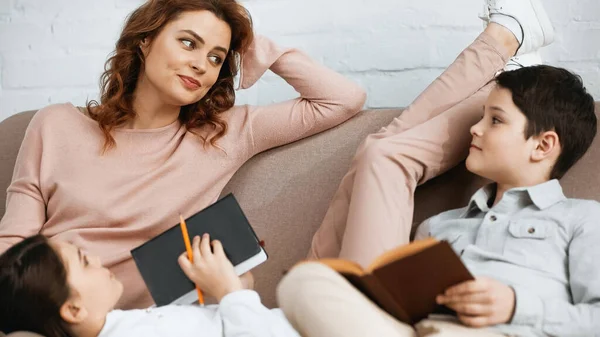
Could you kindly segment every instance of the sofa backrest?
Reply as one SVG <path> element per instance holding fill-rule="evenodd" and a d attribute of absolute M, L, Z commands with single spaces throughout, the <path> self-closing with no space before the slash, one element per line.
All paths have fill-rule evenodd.
<path fill-rule="evenodd" d="M 331 199 L 341 179 L 348 169 L 356 148 L 365 136 L 388 124 L 395 117 L 401 114 L 401 110 L 366 110 L 344 124 L 315 136 L 262 153 L 248 161 L 234 176 L 222 193 L 234 192 L 257 233 L 266 243 L 266 248 L 269 254 L 269 262 L 256 269 L 255 275 L 257 287 L 265 304 L 275 306 L 275 286 L 285 271 L 298 261 L 306 256 L 312 236 L 320 224 Z M 414 224 L 418 224 L 428 217 L 444 210 L 464 206 L 473 192 L 486 182 L 466 171 L 461 163 L 455 168 L 419 187 L 416 192 Z M 596 172 L 600 159 L 600 135 L 583 159 L 561 180 L 567 196 L 600 200 L 600 175 Z M 11 176 L 16 154 L 32 112 L 27 112 L 11 117 L 0 124 L 0 192 L 0 216 L 4 213 L 5 192 Z"/>

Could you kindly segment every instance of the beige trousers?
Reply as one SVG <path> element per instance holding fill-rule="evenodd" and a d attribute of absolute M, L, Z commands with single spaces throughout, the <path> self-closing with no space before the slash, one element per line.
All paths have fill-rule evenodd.
<path fill-rule="evenodd" d="M 378 132 L 368 136 L 358 149 L 349 171 L 344 177 L 332 201 L 321 226 L 313 238 L 309 259 L 339 257 L 355 261 L 365 266 L 385 251 L 409 242 L 413 213 L 413 195 L 417 186 L 455 166 L 466 157 L 471 139 L 469 128 L 482 117 L 484 103 L 492 87 L 495 74 L 505 66 L 510 54 L 503 45 L 483 32 L 470 46 L 466 48 L 448 68 L 397 118 L 389 125 Z"/>
<path fill-rule="evenodd" d="M 432 320 L 425 320 L 418 323 L 414 328 L 398 321 L 377 306 L 355 288 L 336 272 L 324 265 L 314 262 L 309 262 L 300 265 L 291 270 L 283 279 L 279 285 L 277 293 L 279 304 L 289 321 L 300 334 L 305 337 L 369 337 L 373 336 L 390 337 L 442 336 L 469 337 L 497 337 L 502 335 L 481 329 L 468 328 L 455 322 Z"/>

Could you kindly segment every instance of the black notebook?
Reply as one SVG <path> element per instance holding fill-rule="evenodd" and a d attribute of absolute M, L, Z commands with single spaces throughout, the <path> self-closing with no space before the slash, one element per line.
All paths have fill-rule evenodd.
<path fill-rule="evenodd" d="M 189 304 L 198 300 L 194 284 L 186 276 L 181 269 L 177 261 L 178 257 L 186 251 L 181 229 L 178 222 L 173 227 L 147 242 L 131 251 L 134 260 L 157 306 L 172 304 Z M 195 236 L 208 233 L 212 240 L 218 240 L 222 243 L 225 253 L 234 266 L 238 276 L 266 261 L 267 255 L 255 233 L 233 195 L 230 194 L 186 220 L 190 241 Z"/>

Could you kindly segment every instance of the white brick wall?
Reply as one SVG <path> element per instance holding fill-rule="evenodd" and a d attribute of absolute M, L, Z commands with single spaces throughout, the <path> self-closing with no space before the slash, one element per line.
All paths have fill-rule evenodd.
<path fill-rule="evenodd" d="M 301 48 L 319 61 L 361 83 L 369 92 L 368 107 L 394 107 L 406 105 L 433 79 L 437 76 L 480 31 L 482 26 L 477 16 L 484 0 L 246 0 L 254 16 L 258 32 L 269 36 L 283 45 Z M 0 0 L 0 120 L 20 111 L 39 108 L 51 103 L 68 101 L 82 105 L 88 99 L 97 99 L 99 77 L 106 57 L 111 52 L 125 17 L 131 10 L 141 4 L 143 0 Z M 547 62 L 574 70 L 582 76 L 592 94 L 600 101 L 600 0 L 544 0 L 557 30 L 557 42 L 542 51 Z M 272 74 L 264 77 L 257 86 L 239 93 L 238 103 L 265 104 L 296 96 L 294 91 Z"/>

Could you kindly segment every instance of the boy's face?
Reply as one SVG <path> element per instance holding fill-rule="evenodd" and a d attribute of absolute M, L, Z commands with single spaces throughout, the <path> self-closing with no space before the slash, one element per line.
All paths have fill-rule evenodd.
<path fill-rule="evenodd" d="M 471 127 L 471 133 L 473 137 L 466 162 L 468 170 L 478 175 L 499 183 L 512 184 L 518 184 L 520 177 L 531 169 L 531 156 L 537 145 L 533 136 L 525 140 L 525 130 L 527 123 L 526 117 L 513 102 L 511 92 L 507 89 L 496 86 L 489 95 L 484 107 L 483 119 Z"/>

